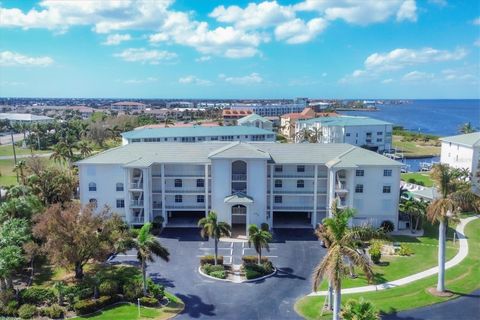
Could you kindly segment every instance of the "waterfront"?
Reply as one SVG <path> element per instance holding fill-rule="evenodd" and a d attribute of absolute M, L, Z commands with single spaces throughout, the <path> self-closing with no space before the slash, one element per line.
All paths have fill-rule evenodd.
<path fill-rule="evenodd" d="M 411 103 L 390 105 L 378 105 L 378 111 L 369 112 L 355 111 L 347 111 L 341 112 L 342 114 L 360 116 L 365 116 L 391 122 L 397 125 L 400 125 L 409 130 L 414 131 L 442 136 L 446 136 L 459 134 L 459 127 L 466 122 L 471 122 L 475 128 L 480 128 L 480 100 L 411 100 Z"/>

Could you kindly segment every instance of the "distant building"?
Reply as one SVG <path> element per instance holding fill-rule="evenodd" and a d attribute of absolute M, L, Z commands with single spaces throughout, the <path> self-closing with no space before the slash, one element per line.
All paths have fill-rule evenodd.
<path fill-rule="evenodd" d="M 281 116 L 288 113 L 292 113 L 301 112 L 306 106 L 306 102 L 302 100 L 298 103 L 286 104 L 269 104 L 265 105 L 253 104 L 249 104 L 235 105 L 230 108 L 232 110 L 244 110 L 247 108 L 254 113 L 264 117 L 275 116 Z"/>
<path fill-rule="evenodd" d="M 143 111 L 146 109 L 146 105 L 142 103 L 129 101 L 121 101 L 123 102 L 118 102 L 111 104 L 110 109 L 114 111 L 134 112 L 138 112 Z"/>
<path fill-rule="evenodd" d="M 224 124 L 226 125 L 230 125 L 235 124 L 237 120 L 253 113 L 252 109 L 244 108 L 242 109 L 226 109 L 222 110 L 222 115 Z"/>
<path fill-rule="evenodd" d="M 357 146 L 365 147 L 371 150 L 378 151 L 390 150 L 392 147 L 392 123 L 366 117 L 339 116 L 337 117 L 322 117 L 305 120 L 300 120 L 296 122 L 295 131 L 295 141 L 299 143 L 298 133 L 302 130 L 307 129 L 316 129 L 320 130 L 321 134 L 319 138 L 319 143 L 348 143 Z"/>
<path fill-rule="evenodd" d="M 274 132 L 254 127 L 242 126 L 221 126 L 215 127 L 194 126 L 190 127 L 181 127 L 146 129 L 133 130 L 122 134 L 122 145 L 133 143 L 144 142 L 191 142 L 214 141 L 261 141 L 274 142 L 276 138 Z"/>
<path fill-rule="evenodd" d="M 36 123 L 46 123 L 54 121 L 54 119 L 50 117 L 30 114 L 22 113 L 0 113 L 0 120 L 8 120 L 11 124 L 18 123 L 25 123 L 29 124 Z"/>
<path fill-rule="evenodd" d="M 297 120 L 302 120 L 314 118 L 316 115 L 315 111 L 311 108 L 306 108 L 299 112 L 289 113 L 285 114 L 280 117 L 280 132 L 289 139 L 293 139 L 295 132 L 295 125 Z"/>
<path fill-rule="evenodd" d="M 480 132 L 471 133 L 441 138 L 441 162 L 455 168 L 459 168 L 468 169 L 470 172 L 474 191 L 478 193 L 480 192 Z"/>
<path fill-rule="evenodd" d="M 246 116 L 238 120 L 237 123 L 240 126 L 246 126 L 255 127 L 271 131 L 273 130 L 273 125 L 272 121 L 269 120 L 256 114 L 252 114 L 247 116 Z"/>

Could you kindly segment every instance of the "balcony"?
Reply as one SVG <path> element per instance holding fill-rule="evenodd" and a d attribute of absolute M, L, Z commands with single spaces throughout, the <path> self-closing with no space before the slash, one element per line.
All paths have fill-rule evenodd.
<path fill-rule="evenodd" d="M 303 190 L 299 189 L 300 190 L 281 190 L 275 189 L 273 192 L 273 194 L 277 194 L 282 195 L 280 194 L 291 195 L 308 195 L 313 196 L 313 190 L 309 190 L 307 189 Z"/>
<path fill-rule="evenodd" d="M 170 172 L 165 174 L 165 177 L 170 178 L 187 178 L 185 177 L 192 178 L 200 178 L 205 176 L 205 172 L 187 172 L 184 171 L 180 172 Z"/>
<path fill-rule="evenodd" d="M 143 207 L 144 205 L 144 201 L 142 200 L 131 200 L 130 205 L 130 207 Z"/>
<path fill-rule="evenodd" d="M 273 210 L 282 211 L 297 211 L 295 210 L 302 211 L 313 211 L 313 204 L 308 206 L 309 205 L 301 204 L 296 204 L 298 205 L 292 204 L 274 204 L 273 206 Z M 267 208 L 270 209 L 270 207 Z"/>
<path fill-rule="evenodd" d="M 166 209 L 204 209 L 205 207 L 205 203 L 192 204 L 188 204 L 176 203 L 174 204 L 168 204 L 166 205 Z"/>
<path fill-rule="evenodd" d="M 245 174 L 232 174 L 232 181 L 246 181 L 247 179 L 247 175 Z"/>
<path fill-rule="evenodd" d="M 153 209 L 161 209 L 162 207 L 162 203 L 153 203 L 152 206 Z"/>
<path fill-rule="evenodd" d="M 165 190 L 166 193 L 175 194 L 189 194 L 187 193 L 196 194 L 201 194 L 205 193 L 205 188 L 189 189 L 178 188 L 174 189 L 169 189 Z"/>
<path fill-rule="evenodd" d="M 273 178 L 314 178 L 314 173 L 312 172 L 276 172 L 278 173 L 274 173 Z"/>
<path fill-rule="evenodd" d="M 131 183 L 130 185 L 130 189 L 141 190 L 143 189 L 143 183 Z"/>
<path fill-rule="evenodd" d="M 335 192 L 338 193 L 347 193 L 349 192 L 346 186 L 346 183 L 338 182 L 335 185 Z"/>
<path fill-rule="evenodd" d="M 144 224 L 145 221 L 144 216 L 135 216 L 131 218 L 130 223 L 133 224 Z"/>

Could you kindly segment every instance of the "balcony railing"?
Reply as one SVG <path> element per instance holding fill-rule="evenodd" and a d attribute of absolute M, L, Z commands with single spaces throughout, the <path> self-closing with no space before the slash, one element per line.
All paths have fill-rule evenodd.
<path fill-rule="evenodd" d="M 313 195 L 313 190 L 307 190 L 309 189 L 301 190 L 284 190 L 274 189 L 273 193 L 276 194 L 306 194 L 314 196 Z"/>
<path fill-rule="evenodd" d="M 170 172 L 165 174 L 165 177 L 204 177 L 206 173 L 202 172 L 187 172 L 181 171 L 183 172 Z"/>
<path fill-rule="evenodd" d="M 153 203 L 152 206 L 153 209 L 161 209 L 162 207 L 162 203 Z"/>
<path fill-rule="evenodd" d="M 232 174 L 232 181 L 246 181 L 247 179 L 247 175 L 245 174 Z"/>
<path fill-rule="evenodd" d="M 142 200 L 131 200 L 130 205 L 130 206 L 135 207 L 143 207 L 144 205 L 144 201 Z"/>
<path fill-rule="evenodd" d="M 179 194 L 184 193 L 198 193 L 202 194 L 205 193 L 205 188 L 189 189 L 175 188 L 177 189 L 168 189 L 164 191 L 167 193 Z"/>
<path fill-rule="evenodd" d="M 131 183 L 130 185 L 130 189 L 143 189 L 143 183 Z"/>
<path fill-rule="evenodd" d="M 133 224 L 143 224 L 145 220 L 144 217 L 145 216 L 136 216 L 132 217 L 130 222 Z"/>
<path fill-rule="evenodd" d="M 308 206 L 309 205 L 288 205 L 278 204 L 274 204 L 273 207 L 274 210 L 312 210 L 313 212 L 313 204 Z M 270 207 L 267 208 L 270 209 Z"/>
<path fill-rule="evenodd" d="M 284 173 L 274 173 L 273 178 L 314 178 L 314 173 L 310 172 L 290 172 L 286 172 Z"/>
<path fill-rule="evenodd" d="M 201 209 L 205 208 L 205 204 L 204 203 L 194 204 L 184 204 L 179 203 L 175 204 L 172 204 L 166 205 L 166 209 Z"/>

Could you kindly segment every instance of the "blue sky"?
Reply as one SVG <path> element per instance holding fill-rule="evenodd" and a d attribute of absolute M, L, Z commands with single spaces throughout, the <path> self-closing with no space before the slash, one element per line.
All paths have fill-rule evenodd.
<path fill-rule="evenodd" d="M 480 3 L 475 0 L 456 1 L 450 0 L 307 0 L 285 1 L 154 0 L 12 1 L 0 1 L 0 96 L 48 97 L 195 98 L 288 98 L 299 97 L 322 98 L 480 98 Z"/>

